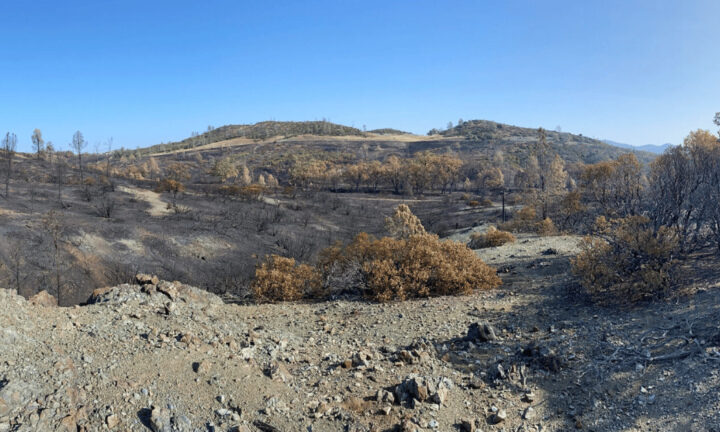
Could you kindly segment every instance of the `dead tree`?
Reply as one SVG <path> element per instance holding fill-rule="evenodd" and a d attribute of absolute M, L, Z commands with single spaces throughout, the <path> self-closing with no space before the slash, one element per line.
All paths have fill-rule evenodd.
<path fill-rule="evenodd" d="M 59 305 L 62 304 L 63 296 L 62 263 L 62 243 L 64 239 L 65 230 L 65 226 L 60 215 L 55 210 L 51 210 L 42 219 L 44 232 L 47 236 L 49 244 L 49 249 L 52 277 L 54 284 L 54 288 Z"/>
<path fill-rule="evenodd" d="M 84 184 L 84 175 L 82 161 L 82 153 L 87 144 L 81 132 L 77 131 L 73 136 L 72 141 L 72 149 L 77 153 L 78 159 L 78 167 L 80 175 L 81 184 Z"/>
<path fill-rule="evenodd" d="M 14 133 L 7 132 L 5 137 L 3 138 L 2 145 L 5 174 L 5 198 L 9 198 L 9 188 L 10 180 L 12 176 L 13 162 L 16 150 L 17 138 Z"/>

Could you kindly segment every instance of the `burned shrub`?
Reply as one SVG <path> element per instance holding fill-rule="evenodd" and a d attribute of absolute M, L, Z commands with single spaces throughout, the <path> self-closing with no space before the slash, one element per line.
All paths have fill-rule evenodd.
<path fill-rule="evenodd" d="M 654 228 L 648 218 L 641 216 L 632 216 L 625 218 L 608 221 L 603 217 L 599 217 L 596 223 L 596 235 L 584 239 L 581 252 L 572 262 L 572 271 L 591 298 L 600 303 L 620 303 L 635 302 L 665 296 L 670 292 L 676 273 L 677 263 L 674 256 L 678 243 L 676 231 L 666 227 Z"/>

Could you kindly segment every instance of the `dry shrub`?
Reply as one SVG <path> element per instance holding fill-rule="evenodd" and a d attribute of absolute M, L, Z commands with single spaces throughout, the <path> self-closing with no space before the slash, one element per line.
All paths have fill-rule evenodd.
<path fill-rule="evenodd" d="M 492 201 L 488 198 L 484 198 L 481 202 L 481 203 L 483 207 L 491 207 L 494 205 Z"/>
<path fill-rule="evenodd" d="M 256 301 L 263 302 L 293 301 L 316 296 L 320 286 L 320 279 L 316 270 L 311 266 L 304 264 L 296 265 L 295 259 L 282 257 L 277 255 L 270 255 L 261 265 L 256 268 L 255 277 L 251 285 L 252 294 Z"/>
<path fill-rule="evenodd" d="M 322 252 L 319 266 L 326 282 L 331 279 L 327 276 L 334 276 L 334 280 L 354 280 L 358 291 L 367 298 L 382 302 L 432 296 L 469 294 L 476 290 L 483 290 L 495 288 L 501 284 L 495 269 L 487 265 L 466 246 L 460 243 L 440 240 L 435 234 L 418 234 L 403 238 L 386 237 L 377 240 L 362 232 L 347 246 L 334 246 Z M 326 290 L 333 291 L 336 287 L 326 286 Z M 344 279 L 338 275 L 348 275 Z"/>
<path fill-rule="evenodd" d="M 469 207 L 476 207 L 480 206 L 480 202 L 476 200 L 470 200 L 466 202 Z"/>
<path fill-rule="evenodd" d="M 486 233 L 475 233 L 471 235 L 471 239 L 468 245 L 469 248 L 474 249 L 480 249 L 501 246 L 507 243 L 514 243 L 516 240 L 515 236 L 509 232 L 499 230 L 495 227 L 491 226 Z"/>
<path fill-rule="evenodd" d="M 421 235 L 426 233 L 426 231 L 420 220 L 413 214 L 408 206 L 404 204 L 400 204 L 395 210 L 392 216 L 385 218 L 385 227 L 392 237 L 397 238 L 407 238 L 413 235 Z"/>
<path fill-rule="evenodd" d="M 161 193 L 164 192 L 169 192 L 175 195 L 185 191 L 185 186 L 178 181 L 168 178 L 163 178 L 158 184 L 155 189 L 155 192 Z"/>
<path fill-rule="evenodd" d="M 639 216 L 630 217 L 608 221 L 602 216 L 596 222 L 597 236 L 585 238 L 581 246 L 582 251 L 572 262 L 572 271 L 590 296 L 596 301 L 604 304 L 635 302 L 664 296 L 670 292 L 678 264 L 673 257 L 678 245 L 678 239 L 675 230 L 664 227 L 655 230 L 648 218 Z"/>
<path fill-rule="evenodd" d="M 320 254 L 317 266 L 297 265 L 293 259 L 272 255 L 256 269 L 256 276 L 251 286 L 255 299 L 261 302 L 291 300 L 313 297 L 326 297 L 345 292 L 361 295 L 369 299 L 382 302 L 422 297 L 469 294 L 476 290 L 485 290 L 497 287 L 502 283 L 495 269 L 487 265 L 464 244 L 448 241 L 441 241 L 437 235 L 426 233 L 421 223 L 405 205 L 400 205 L 393 216 L 386 219 L 388 229 L 395 236 L 376 239 L 365 233 L 358 234 L 349 245 L 336 244 L 323 250 Z"/>
<path fill-rule="evenodd" d="M 552 220 L 549 217 L 535 224 L 535 231 L 538 235 L 543 236 L 548 236 L 557 234 L 557 230 Z"/>

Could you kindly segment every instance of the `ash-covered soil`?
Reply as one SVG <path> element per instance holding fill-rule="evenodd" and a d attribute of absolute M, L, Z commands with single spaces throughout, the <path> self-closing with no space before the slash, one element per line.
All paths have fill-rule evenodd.
<path fill-rule="evenodd" d="M 144 285 L 124 285 L 96 292 L 89 305 L 63 308 L 32 304 L 8 290 L 0 290 L 0 431 L 56 431 L 344 431 L 432 430 L 517 431 L 720 431 L 718 307 L 720 296 L 714 287 L 698 286 L 696 296 L 620 310 L 597 308 L 573 293 L 568 261 L 577 237 L 523 238 L 513 245 L 498 249 L 488 262 L 501 268 L 505 284 L 497 290 L 464 297 L 450 297 L 382 304 L 346 299 L 309 304 L 227 305 L 211 294 L 176 283 L 146 280 Z"/>

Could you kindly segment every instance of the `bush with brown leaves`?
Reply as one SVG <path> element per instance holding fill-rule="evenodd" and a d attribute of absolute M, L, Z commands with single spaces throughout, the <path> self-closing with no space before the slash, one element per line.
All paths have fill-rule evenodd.
<path fill-rule="evenodd" d="M 294 259 L 271 254 L 256 270 L 255 277 L 252 283 L 251 288 L 254 299 L 259 302 L 297 301 L 305 298 L 316 297 L 321 286 L 319 275 L 314 267 L 304 264 L 297 265 Z"/>
<path fill-rule="evenodd" d="M 376 239 L 362 232 L 349 244 L 345 246 L 337 245 L 327 249 L 321 255 L 319 267 L 327 282 L 329 276 L 334 276 L 334 280 L 354 280 L 357 285 L 355 289 L 365 297 L 380 302 L 447 295 L 465 295 L 477 290 L 485 290 L 494 288 L 502 284 L 495 269 L 487 265 L 464 244 L 450 241 L 442 241 L 434 234 L 422 234 L 412 235 L 406 238 L 395 238 L 387 237 Z M 352 275 L 345 278 L 338 278 L 338 275 Z M 330 291 L 335 287 L 325 287 Z"/>
<path fill-rule="evenodd" d="M 491 226 L 486 233 L 473 233 L 467 247 L 474 249 L 478 249 L 502 246 L 503 245 L 509 243 L 514 243 L 516 240 L 515 236 L 509 232 L 500 230 L 495 227 Z"/>
<path fill-rule="evenodd" d="M 572 271 L 591 298 L 600 303 L 631 303 L 667 295 L 671 290 L 677 269 L 677 262 L 674 256 L 678 246 L 678 237 L 675 230 L 664 227 L 655 230 L 648 218 L 641 216 L 632 216 L 625 218 L 608 221 L 603 217 L 598 218 L 596 225 L 596 235 L 584 239 L 581 252 L 572 262 Z"/>

